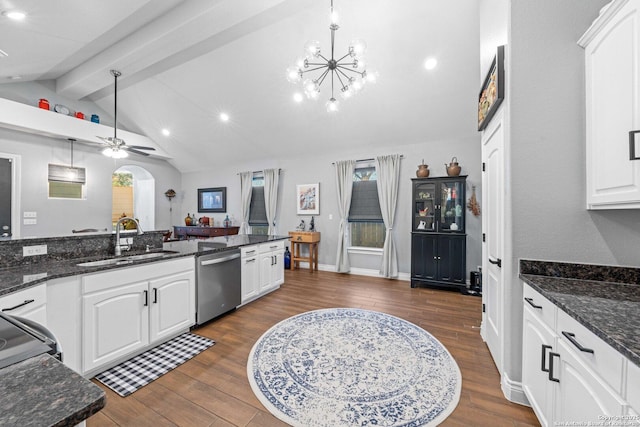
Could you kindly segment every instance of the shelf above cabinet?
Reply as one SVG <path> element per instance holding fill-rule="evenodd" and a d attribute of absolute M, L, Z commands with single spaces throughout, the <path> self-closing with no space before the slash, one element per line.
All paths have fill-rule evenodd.
<path fill-rule="evenodd" d="M 113 127 L 35 107 L 3 98 L 0 98 L 0 127 L 18 131 L 62 140 L 73 139 L 79 142 L 100 143 L 98 136 L 113 136 Z M 151 157 L 167 159 L 171 157 L 149 138 L 145 136 L 118 129 L 118 137 L 126 141 L 127 145 L 138 145 L 155 148 L 155 151 L 150 152 Z"/>

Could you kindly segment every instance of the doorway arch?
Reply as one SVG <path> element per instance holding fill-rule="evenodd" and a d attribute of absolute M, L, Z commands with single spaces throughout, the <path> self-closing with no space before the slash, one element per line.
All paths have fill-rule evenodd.
<path fill-rule="evenodd" d="M 123 165 L 112 173 L 130 173 L 133 178 L 133 216 L 138 219 L 141 229 L 150 231 L 155 229 L 155 179 L 151 173 L 142 167 L 135 165 Z M 113 189 L 112 191 L 112 201 L 113 199 Z"/>

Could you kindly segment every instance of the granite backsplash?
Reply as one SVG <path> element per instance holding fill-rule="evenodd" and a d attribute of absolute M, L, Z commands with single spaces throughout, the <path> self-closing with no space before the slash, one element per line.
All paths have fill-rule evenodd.
<path fill-rule="evenodd" d="M 607 282 L 631 284 L 640 284 L 640 268 L 636 267 L 623 267 L 607 265 L 585 264 L 578 264 L 565 262 L 561 262 L 530 260 L 520 260 L 520 274 L 525 274 L 554 277 Z"/>
<path fill-rule="evenodd" d="M 43 238 L 34 238 L 0 241 L 0 268 L 6 268 L 20 265 L 79 258 L 106 256 L 114 254 L 115 234 L 92 234 L 90 235 L 77 235 Z M 165 231 L 146 231 L 142 236 L 134 233 L 121 233 L 121 237 L 133 237 L 131 252 L 140 252 L 146 250 L 147 245 L 152 249 L 162 249 Z M 47 254 L 23 257 L 23 246 L 47 245 Z"/>

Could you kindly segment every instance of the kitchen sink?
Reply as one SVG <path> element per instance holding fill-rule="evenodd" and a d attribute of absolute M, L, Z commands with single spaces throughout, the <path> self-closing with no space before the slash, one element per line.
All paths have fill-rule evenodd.
<path fill-rule="evenodd" d="M 123 265 L 130 264 L 136 261 L 146 260 L 151 259 L 164 257 L 170 254 L 177 253 L 174 251 L 164 251 L 160 252 L 153 252 L 136 255 L 127 256 L 93 261 L 84 262 L 76 264 L 77 266 L 84 267 L 108 266 L 111 265 Z"/>

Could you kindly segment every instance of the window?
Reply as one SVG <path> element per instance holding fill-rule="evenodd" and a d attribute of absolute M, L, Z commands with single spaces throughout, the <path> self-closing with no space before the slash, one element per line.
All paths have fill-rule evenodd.
<path fill-rule="evenodd" d="M 351 246 L 359 247 L 378 248 L 382 248 L 384 244 L 385 232 L 385 228 L 382 217 L 377 190 L 377 175 L 374 166 L 368 165 L 360 167 L 356 166 L 354 173 L 351 203 L 348 220 L 350 225 Z"/>
<path fill-rule="evenodd" d="M 268 222 L 266 214 L 266 209 L 264 191 L 264 176 L 260 174 L 254 174 L 252 181 L 252 190 L 250 206 L 249 220 L 249 224 L 251 227 L 251 233 L 253 234 L 268 235 Z"/>

